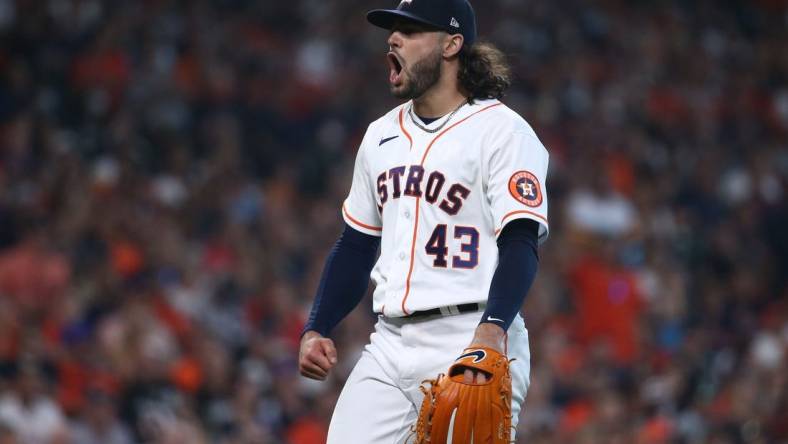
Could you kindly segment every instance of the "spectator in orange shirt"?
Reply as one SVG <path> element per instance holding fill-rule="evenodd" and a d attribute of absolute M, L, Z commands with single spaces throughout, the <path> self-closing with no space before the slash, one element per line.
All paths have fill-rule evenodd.
<path fill-rule="evenodd" d="M 570 282 L 577 319 L 575 333 L 580 343 L 586 346 L 593 346 L 603 344 L 608 346 L 616 362 L 623 365 L 630 364 L 638 357 L 638 321 L 643 305 L 640 300 L 634 274 L 611 261 L 608 255 L 598 256 L 588 255 L 579 260 L 572 266 L 569 274 Z"/>

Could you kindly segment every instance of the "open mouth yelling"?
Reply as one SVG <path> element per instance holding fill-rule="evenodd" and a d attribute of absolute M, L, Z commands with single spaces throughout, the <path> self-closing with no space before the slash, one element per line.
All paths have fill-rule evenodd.
<path fill-rule="evenodd" d="M 397 86 L 402 83 L 402 77 L 403 65 L 401 61 L 397 55 L 393 51 L 387 52 L 387 59 L 389 66 L 390 70 L 390 74 L 389 79 L 390 84 Z"/>

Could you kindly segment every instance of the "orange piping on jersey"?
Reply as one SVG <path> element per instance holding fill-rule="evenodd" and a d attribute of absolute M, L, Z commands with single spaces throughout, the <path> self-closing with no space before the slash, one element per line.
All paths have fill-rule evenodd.
<path fill-rule="evenodd" d="M 342 209 L 347 218 L 353 222 L 354 223 L 364 228 L 375 231 L 382 231 L 382 227 L 378 227 L 367 225 L 359 221 L 351 216 L 346 209 L 347 208 L 343 205 Z"/>
<path fill-rule="evenodd" d="M 458 121 L 441 132 L 431 141 L 424 153 L 420 166 L 423 166 L 427 156 L 433 144 L 444 134 L 453 128 L 457 126 L 475 115 L 485 111 L 491 108 L 496 107 L 503 104 L 499 102 L 500 103 L 493 104 L 473 113 Z"/>
<path fill-rule="evenodd" d="M 411 136 L 405 128 L 403 122 L 403 115 L 404 105 L 401 109 L 400 107 L 399 115 L 399 119 L 398 117 L 400 127 L 402 131 L 409 141 L 409 149 L 413 148 L 412 147 L 413 142 Z"/>
<path fill-rule="evenodd" d="M 516 214 L 528 214 L 537 217 L 541 219 L 546 223 L 544 224 L 548 224 L 548 222 L 546 218 L 538 213 L 527 210 L 516 210 L 518 211 L 513 211 L 505 215 L 501 220 L 501 224 L 503 225 L 503 223 L 508 217 L 513 215 Z M 499 229 L 495 231 L 496 236 L 502 230 L 500 229 Z"/>
<path fill-rule="evenodd" d="M 410 288 L 410 280 L 414 266 L 415 246 L 416 239 L 417 235 L 417 229 L 419 221 L 419 212 L 420 206 L 419 204 L 420 198 L 416 198 L 416 209 L 414 226 L 411 249 L 410 258 L 410 262 L 408 275 L 406 281 L 406 292 L 401 303 L 401 307 L 404 314 L 407 315 L 409 314 L 405 307 L 405 303 L 409 294 Z"/>
<path fill-rule="evenodd" d="M 410 262 L 409 269 L 406 281 L 406 291 L 401 302 L 401 306 L 403 313 L 407 316 L 409 314 L 405 307 L 406 301 L 409 295 L 410 289 L 410 282 L 414 266 L 415 245 L 417 234 L 419 219 L 420 198 L 416 198 L 416 210 L 411 249 Z M 442 131 L 431 140 L 426 149 L 420 164 L 423 167 L 429 152 L 434 143 L 443 135 L 447 132 L 475 115 L 494 107 L 502 105 L 500 102 L 495 104 L 490 105 L 475 112 L 456 122 Z M 403 109 L 400 109 L 400 124 L 403 131 L 410 138 L 404 128 L 402 120 Z"/>

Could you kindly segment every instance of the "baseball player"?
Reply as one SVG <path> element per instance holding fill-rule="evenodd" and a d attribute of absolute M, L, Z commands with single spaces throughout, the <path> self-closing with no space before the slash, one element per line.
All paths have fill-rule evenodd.
<path fill-rule="evenodd" d="M 529 385 L 530 356 L 528 334 L 519 310 L 537 270 L 537 246 L 548 236 L 547 200 L 545 182 L 549 155 L 527 122 L 498 100 L 509 85 L 509 74 L 501 53 L 490 44 L 477 42 L 475 14 L 467 0 L 402 0 L 396 9 L 377 9 L 366 14 L 369 23 L 389 30 L 387 57 L 390 93 L 405 102 L 369 125 L 359 148 L 349 194 L 341 209 L 346 226 L 329 254 L 300 347 L 299 364 L 301 375 L 323 381 L 338 360 L 334 345 L 328 334 L 360 302 L 371 278 L 374 284 L 373 307 L 378 319 L 368 345 L 347 380 L 334 411 L 328 434 L 328 443 L 402 443 L 409 437 L 422 399 L 421 382 L 447 369 L 469 344 L 491 348 L 511 357 L 512 410 L 514 426 Z M 466 382 L 483 382 L 487 375 L 466 368 L 463 375 Z"/>

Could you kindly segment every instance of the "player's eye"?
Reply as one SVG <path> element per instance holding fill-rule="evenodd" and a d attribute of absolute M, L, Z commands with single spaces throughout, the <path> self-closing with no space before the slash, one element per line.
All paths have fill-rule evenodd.
<path fill-rule="evenodd" d="M 415 31 L 415 29 L 402 26 L 403 27 L 398 27 L 392 28 L 391 33 L 392 34 L 395 32 L 399 32 L 404 35 L 410 35 L 417 31 Z"/>
<path fill-rule="evenodd" d="M 391 31 L 392 33 L 397 31 L 405 35 L 409 35 L 420 32 L 423 32 L 427 30 L 425 26 L 420 25 L 413 23 L 396 23 L 392 26 Z"/>

